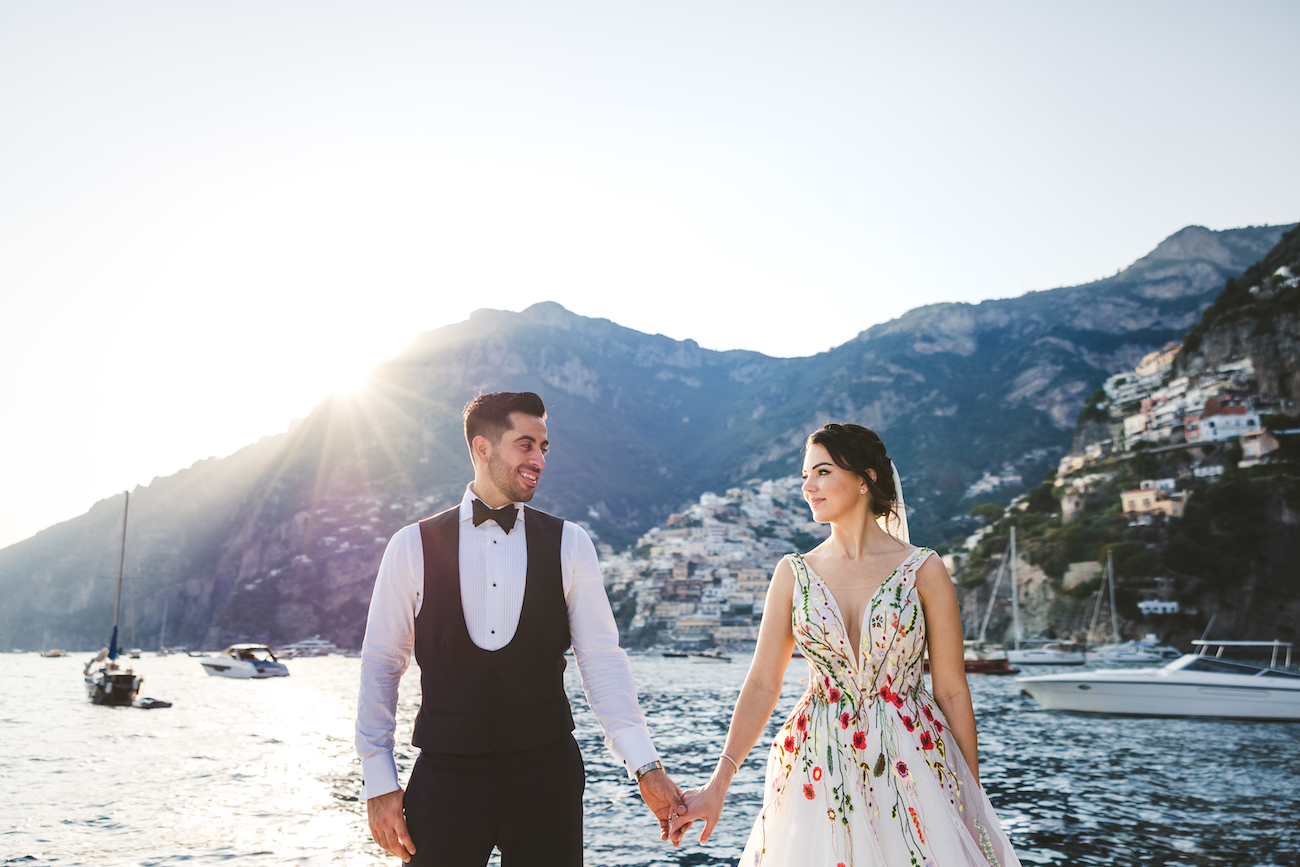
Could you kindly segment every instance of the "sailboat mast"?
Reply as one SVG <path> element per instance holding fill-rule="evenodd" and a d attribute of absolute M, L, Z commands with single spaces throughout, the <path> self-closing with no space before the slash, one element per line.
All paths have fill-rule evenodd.
<path fill-rule="evenodd" d="M 1090 646 L 1095 632 L 1096 622 L 1098 618 L 1103 596 L 1105 592 L 1105 586 L 1108 578 L 1104 576 L 1098 588 L 1094 609 L 1087 634 L 1085 637 L 1085 649 Z M 1107 576 L 1109 575 L 1109 557 L 1108 564 Z"/>
<path fill-rule="evenodd" d="M 165 647 L 165 631 L 169 600 L 165 600 L 159 639 L 158 642 L 158 648 L 161 652 Z"/>
<path fill-rule="evenodd" d="M 1118 627 L 1115 599 L 1115 582 L 1112 555 L 1108 550 L 1107 570 L 1109 582 L 1110 602 L 1112 625 L 1115 643 L 1120 643 L 1121 639 Z"/>
<path fill-rule="evenodd" d="M 124 492 L 125 499 L 119 567 L 117 579 L 115 608 L 113 629 L 110 641 L 108 659 L 115 660 L 118 654 L 118 634 L 121 599 L 123 583 L 125 548 L 129 507 L 129 491 Z"/>
<path fill-rule="evenodd" d="M 1014 525 L 1010 529 L 1010 564 L 1014 642 L 1014 648 L 1019 651 L 1021 640 L 1021 627 L 1019 615 L 1018 583 L 1017 576 L 1016 531 Z"/>

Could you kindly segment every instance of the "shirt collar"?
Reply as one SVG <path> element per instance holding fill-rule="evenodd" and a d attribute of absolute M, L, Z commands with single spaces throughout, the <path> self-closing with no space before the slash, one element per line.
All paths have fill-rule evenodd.
<path fill-rule="evenodd" d="M 460 505 L 458 520 L 461 522 L 471 521 L 473 514 L 472 501 L 478 498 L 472 490 L 472 483 L 468 483 Z M 513 503 L 517 511 L 522 511 L 522 504 L 518 503 Z"/>

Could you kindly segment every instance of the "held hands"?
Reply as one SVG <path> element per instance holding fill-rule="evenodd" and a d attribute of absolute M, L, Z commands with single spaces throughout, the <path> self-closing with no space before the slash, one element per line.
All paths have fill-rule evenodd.
<path fill-rule="evenodd" d="M 679 845 L 684 834 L 697 819 L 705 822 L 699 838 L 700 845 L 707 843 L 720 818 L 724 805 L 726 794 L 735 771 L 731 765 L 721 760 L 709 781 L 703 786 L 687 790 L 682 794 L 687 806 L 670 823 L 669 836 L 674 846 Z"/>
<path fill-rule="evenodd" d="M 682 791 L 660 768 L 644 774 L 638 782 L 640 793 L 644 801 L 658 820 L 661 833 L 661 840 L 667 841 L 669 837 L 670 817 L 681 814 L 687 809 L 682 797 Z"/>
<path fill-rule="evenodd" d="M 403 804 L 404 790 L 400 788 L 394 791 L 368 799 L 366 803 L 370 829 L 375 842 L 388 853 L 399 858 L 404 862 L 409 862 L 416 849 L 410 837 L 404 817 Z"/>

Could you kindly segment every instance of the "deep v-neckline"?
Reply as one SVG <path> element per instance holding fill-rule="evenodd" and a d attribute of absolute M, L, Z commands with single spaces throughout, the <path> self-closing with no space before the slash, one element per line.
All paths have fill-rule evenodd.
<path fill-rule="evenodd" d="M 852 667 L 857 673 L 863 670 L 863 638 L 869 634 L 869 618 L 877 595 L 897 577 L 922 548 L 917 547 L 876 587 L 866 603 L 859 626 L 859 636 L 852 655 Z M 847 639 L 851 638 L 846 619 L 831 588 L 807 562 L 801 552 L 798 556 L 810 578 L 820 584 L 823 590 L 823 596 L 833 609 L 836 618 Z"/>

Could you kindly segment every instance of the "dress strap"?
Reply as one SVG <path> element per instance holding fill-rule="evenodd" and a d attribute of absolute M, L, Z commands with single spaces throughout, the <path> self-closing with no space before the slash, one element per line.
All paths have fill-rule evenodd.
<path fill-rule="evenodd" d="M 899 567 L 903 575 L 903 582 L 907 585 L 914 585 L 916 576 L 920 568 L 929 557 L 936 554 L 933 548 L 919 547 L 910 554 Z"/>

